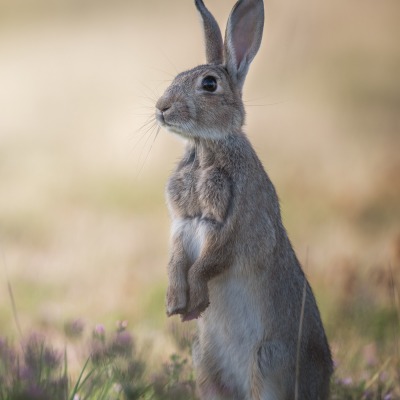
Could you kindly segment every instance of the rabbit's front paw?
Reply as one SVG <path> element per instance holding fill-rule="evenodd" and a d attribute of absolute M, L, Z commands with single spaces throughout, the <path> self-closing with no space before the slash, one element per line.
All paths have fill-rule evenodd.
<path fill-rule="evenodd" d="M 167 292 L 166 301 L 166 310 L 168 317 L 176 314 L 184 314 L 187 307 L 187 287 L 181 287 L 169 285 Z"/>
<path fill-rule="evenodd" d="M 199 318 L 201 314 L 209 305 L 209 300 L 207 284 L 200 285 L 199 284 L 191 286 L 190 285 L 189 303 L 187 308 L 185 312 L 182 316 L 182 321 L 187 321 Z"/>

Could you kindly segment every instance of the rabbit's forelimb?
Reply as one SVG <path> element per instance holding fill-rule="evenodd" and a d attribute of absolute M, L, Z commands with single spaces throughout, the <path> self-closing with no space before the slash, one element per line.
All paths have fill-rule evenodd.
<path fill-rule="evenodd" d="M 173 218 L 171 252 L 171 258 L 168 266 L 169 286 L 167 293 L 167 315 L 181 314 L 184 321 L 199 317 L 209 304 L 208 289 L 207 282 L 222 272 L 232 263 L 232 236 L 234 220 L 230 211 L 234 205 L 234 197 L 231 187 L 231 179 L 225 172 L 218 168 L 209 168 L 200 174 L 190 170 L 193 177 L 189 182 L 186 178 L 186 172 L 184 167 L 171 179 L 168 189 L 170 200 L 169 204 Z"/>

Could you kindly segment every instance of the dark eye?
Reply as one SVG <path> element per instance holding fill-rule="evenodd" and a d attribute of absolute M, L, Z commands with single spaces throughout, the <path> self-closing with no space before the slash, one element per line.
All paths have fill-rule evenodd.
<path fill-rule="evenodd" d="M 203 90 L 210 92 L 215 92 L 215 91 L 217 88 L 217 81 L 215 77 L 211 76 L 205 76 L 207 77 L 203 78 L 201 85 Z"/>

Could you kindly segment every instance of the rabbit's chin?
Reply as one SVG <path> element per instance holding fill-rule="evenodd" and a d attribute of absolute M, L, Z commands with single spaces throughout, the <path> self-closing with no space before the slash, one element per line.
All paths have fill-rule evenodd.
<path fill-rule="evenodd" d="M 163 127 L 170 132 L 182 138 L 189 139 L 194 139 L 195 137 L 191 134 L 189 130 L 181 128 L 182 127 L 173 126 L 165 124 L 164 123 Z"/>
<path fill-rule="evenodd" d="M 227 136 L 227 132 L 221 132 L 215 129 L 201 129 L 190 127 L 184 127 L 176 126 L 165 124 L 161 125 L 170 132 L 173 133 L 181 138 L 189 140 L 195 140 L 199 141 L 206 140 L 210 140 L 217 141 L 222 139 Z"/>

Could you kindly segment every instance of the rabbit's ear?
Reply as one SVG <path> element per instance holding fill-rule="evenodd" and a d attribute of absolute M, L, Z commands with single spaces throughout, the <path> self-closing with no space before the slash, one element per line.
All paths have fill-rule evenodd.
<path fill-rule="evenodd" d="M 255 56 L 260 46 L 262 37 L 264 22 L 264 8 L 262 0 L 238 0 L 231 12 L 227 25 L 225 39 L 225 60 L 227 69 L 240 91 L 242 90 L 243 84 L 251 62 Z"/>
<path fill-rule="evenodd" d="M 223 64 L 223 42 L 221 32 L 219 27 L 215 19 L 209 11 L 205 6 L 202 0 L 195 0 L 195 4 L 201 16 L 203 23 L 206 51 L 206 55 L 207 63 L 212 64 Z"/>

